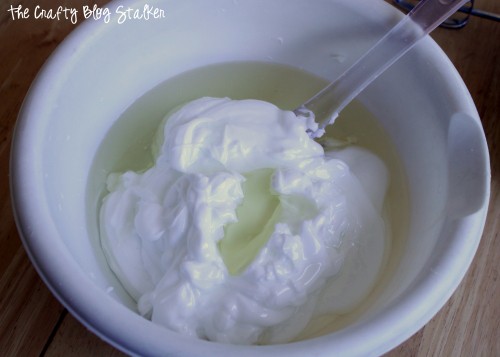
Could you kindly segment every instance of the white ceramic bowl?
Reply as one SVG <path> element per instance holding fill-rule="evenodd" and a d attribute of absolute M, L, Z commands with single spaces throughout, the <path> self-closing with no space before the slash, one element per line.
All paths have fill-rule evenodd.
<path fill-rule="evenodd" d="M 98 239 L 87 223 L 86 196 L 87 179 L 94 155 L 106 132 L 125 109 L 140 96 L 166 79 L 183 71 L 213 63 L 242 60 L 270 61 L 298 67 L 332 80 L 400 18 L 401 14 L 383 1 L 367 0 L 184 0 L 180 1 L 152 1 L 148 4 L 165 10 L 167 16 L 161 20 L 139 20 L 118 24 L 115 14 L 109 23 L 90 21 L 80 26 L 55 52 L 34 82 L 21 111 L 12 148 L 11 183 L 16 218 L 23 242 L 34 265 L 55 296 L 86 326 L 109 343 L 126 352 L 138 355 L 172 355 L 283 356 L 325 355 L 358 356 L 378 355 L 391 349 L 420 329 L 444 304 L 462 279 L 475 253 L 484 224 L 489 194 L 489 160 L 485 139 L 473 101 L 454 67 L 435 43 L 428 37 L 361 94 L 359 99 L 380 121 L 394 142 L 407 172 L 411 203 L 409 234 L 400 263 L 376 302 L 357 321 L 335 333 L 297 343 L 269 346 L 235 346 L 190 339 L 168 331 L 142 318 L 126 306 L 131 304 L 117 287 L 110 295 L 108 287 L 117 285 L 99 252 Z M 345 62 L 331 60 L 334 53 L 344 53 Z M 125 2 L 125 6 L 142 8 L 142 2 Z M 108 5 L 112 14 L 121 3 Z"/>

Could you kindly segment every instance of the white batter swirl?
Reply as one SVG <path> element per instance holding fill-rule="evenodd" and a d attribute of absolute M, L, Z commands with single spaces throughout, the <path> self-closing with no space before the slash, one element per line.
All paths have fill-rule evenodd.
<path fill-rule="evenodd" d="M 364 150 L 353 147 L 325 155 L 323 148 L 306 134 L 307 128 L 315 130 L 313 122 L 266 102 L 254 100 L 235 101 L 225 98 L 202 98 L 191 102 L 169 115 L 160 128 L 154 151 L 155 165 L 146 171 L 110 175 L 108 182 L 109 193 L 104 199 L 100 214 L 102 244 L 110 266 L 131 296 L 137 300 L 139 313 L 172 330 L 203 339 L 235 344 L 278 343 L 290 341 L 298 335 L 313 317 L 319 314 L 342 312 L 371 289 L 382 260 L 386 229 L 381 212 L 387 184 L 387 171 L 379 159 Z M 350 276 L 362 276 L 361 282 L 342 283 L 338 276 L 346 257 L 361 262 Z M 249 207 L 239 212 L 244 203 Z"/>

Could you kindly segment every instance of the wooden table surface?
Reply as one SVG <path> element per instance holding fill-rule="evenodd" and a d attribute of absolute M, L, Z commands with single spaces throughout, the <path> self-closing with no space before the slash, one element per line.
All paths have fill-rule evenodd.
<path fill-rule="evenodd" d="M 46 9 L 60 5 L 50 0 L 1 0 L 0 5 L 0 356 L 119 356 L 124 355 L 106 344 L 76 321 L 52 295 L 42 282 L 29 261 L 21 243 L 13 218 L 9 188 L 9 155 L 13 129 L 21 103 L 38 70 L 57 45 L 75 26 L 69 21 L 33 19 L 12 20 L 9 10 L 10 6 L 19 4 L 33 11 L 37 4 Z M 450 300 L 431 321 L 411 338 L 386 356 L 500 356 L 500 117 L 500 23 L 474 17 L 465 28 L 460 30 L 437 29 L 432 35 L 454 63 L 468 87 L 479 111 L 490 148 L 492 175 L 492 186 L 489 213 L 479 250 L 466 277 Z M 500 14 L 500 0 L 476 0 L 476 7 Z M 80 8 L 84 4 L 103 4 L 107 1 L 60 0 L 63 6 Z"/>

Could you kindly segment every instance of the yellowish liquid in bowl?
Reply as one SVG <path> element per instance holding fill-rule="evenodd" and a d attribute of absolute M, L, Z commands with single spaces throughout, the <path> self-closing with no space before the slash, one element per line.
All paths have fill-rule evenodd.
<path fill-rule="evenodd" d="M 259 99 L 273 103 L 282 109 L 292 109 L 328 84 L 325 80 L 298 69 L 276 64 L 256 62 L 234 62 L 208 66 L 183 73 L 162 83 L 140 98 L 127 109 L 107 134 L 97 152 L 89 176 L 87 192 L 88 202 L 89 230 L 94 233 L 92 238 L 95 249 L 100 250 L 98 231 L 98 213 L 101 199 L 105 192 L 106 177 L 112 172 L 139 171 L 149 168 L 153 163 L 151 147 L 155 133 L 163 117 L 172 109 L 189 101 L 206 96 L 236 99 Z M 395 149 L 379 122 L 358 102 L 354 101 L 341 114 L 334 126 L 328 128 L 326 135 L 342 140 L 354 138 L 357 145 L 372 151 L 386 163 L 390 174 L 390 184 L 387 200 L 387 220 L 390 224 L 391 234 L 387 238 L 384 267 L 374 290 L 358 307 L 340 316 L 327 316 L 313 320 L 298 339 L 307 338 L 340 329 L 356 319 L 377 298 L 377 293 L 391 276 L 399 258 L 407 231 L 408 211 L 408 198 L 405 175 Z M 272 223 L 273 212 L 279 209 L 278 199 L 269 195 L 269 190 L 263 188 L 269 178 L 269 173 L 263 170 L 249 178 L 244 187 L 246 198 L 237 212 L 239 218 L 246 217 L 240 223 L 226 226 L 224 243 L 219 246 L 225 262 L 231 274 L 237 274 L 251 261 L 266 238 L 266 227 Z M 246 236 L 261 237 L 250 243 L 245 240 Z"/>

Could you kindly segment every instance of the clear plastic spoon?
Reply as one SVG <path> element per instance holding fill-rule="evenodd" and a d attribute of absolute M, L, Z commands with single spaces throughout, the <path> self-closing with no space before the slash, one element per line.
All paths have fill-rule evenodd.
<path fill-rule="evenodd" d="M 419 41 L 465 4 L 468 0 L 421 0 L 417 6 L 356 62 L 338 78 L 299 107 L 294 110 L 295 115 L 311 117 L 318 123 L 318 130 L 310 131 L 309 135 L 314 138 L 323 135 L 326 126 L 333 123 L 341 111 L 364 89 L 381 74 L 409 50 Z"/>

